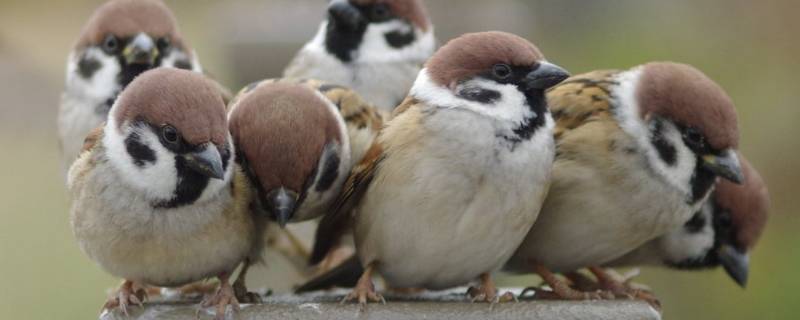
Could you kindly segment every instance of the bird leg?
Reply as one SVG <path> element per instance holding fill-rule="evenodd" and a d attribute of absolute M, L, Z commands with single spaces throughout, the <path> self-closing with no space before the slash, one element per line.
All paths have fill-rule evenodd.
<path fill-rule="evenodd" d="M 480 301 L 493 303 L 515 301 L 516 297 L 511 293 L 507 292 L 502 295 L 498 295 L 498 291 L 489 273 L 484 273 L 480 275 L 480 285 L 477 287 L 470 287 L 467 293 L 470 297 L 472 302 Z"/>
<path fill-rule="evenodd" d="M 348 295 L 344 297 L 341 303 L 344 303 L 352 300 L 357 299 L 362 310 L 364 309 L 368 301 L 386 303 L 386 302 L 383 296 L 375 292 L 374 284 L 372 281 L 372 275 L 374 268 L 374 262 L 368 265 L 359 279 L 356 285 Z"/>
<path fill-rule="evenodd" d="M 239 303 L 236 297 L 233 287 L 230 285 L 229 280 L 230 275 L 227 273 L 223 273 L 218 276 L 220 283 L 218 290 L 211 296 L 201 301 L 200 308 L 207 308 L 212 306 L 216 306 L 215 319 L 218 320 L 224 320 L 227 306 L 230 305 L 234 312 L 238 312 L 240 309 Z M 198 309 L 197 316 L 199 316 L 200 309 Z"/>
<path fill-rule="evenodd" d="M 143 308 L 143 302 L 146 298 L 146 293 L 144 289 L 134 289 L 134 283 L 129 280 L 125 280 L 115 294 L 108 299 L 104 305 L 102 310 L 111 310 L 118 307 L 126 317 L 129 316 L 128 307 L 131 303 Z"/>
<path fill-rule="evenodd" d="M 320 263 L 318 267 L 316 268 L 314 277 L 316 277 L 324 274 L 338 266 L 353 256 L 354 252 L 352 248 L 348 246 L 342 245 L 338 245 L 330 251 Z"/>
<path fill-rule="evenodd" d="M 599 291 L 587 292 L 582 291 L 571 288 L 567 282 L 563 281 L 543 265 L 536 262 L 533 266 L 534 272 L 538 274 L 552 289 L 552 290 L 559 298 L 569 300 L 590 300 L 615 299 L 612 293 Z"/>
<path fill-rule="evenodd" d="M 251 260 L 248 258 L 246 258 L 243 263 L 242 268 L 236 279 L 233 284 L 233 289 L 235 293 L 237 300 L 243 303 L 260 303 L 261 299 L 259 295 L 253 292 L 249 292 L 245 284 L 247 272 L 252 264 Z"/>
<path fill-rule="evenodd" d="M 564 274 L 565 277 L 572 282 L 572 288 L 582 291 L 595 291 L 600 289 L 598 283 L 594 280 L 582 273 L 577 271 L 573 271 Z"/>
<path fill-rule="evenodd" d="M 611 291 L 616 296 L 631 299 L 637 299 L 645 301 L 655 308 L 659 310 L 661 309 L 661 305 L 659 301 L 652 292 L 648 292 L 644 290 L 634 288 L 627 284 L 617 279 L 602 268 L 594 266 L 588 268 L 591 273 L 594 274 L 598 281 L 598 286 L 603 290 Z"/>

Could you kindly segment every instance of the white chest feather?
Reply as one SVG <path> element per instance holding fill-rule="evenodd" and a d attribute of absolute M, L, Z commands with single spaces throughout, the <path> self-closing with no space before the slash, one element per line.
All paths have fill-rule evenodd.
<path fill-rule="evenodd" d="M 94 165 L 79 178 L 73 171 L 70 186 L 73 197 L 71 220 L 73 230 L 82 250 L 105 270 L 115 276 L 147 284 L 163 286 L 176 286 L 214 276 L 222 272 L 231 272 L 249 252 L 254 242 L 255 226 L 246 210 L 236 210 L 230 190 L 226 188 L 208 200 L 177 208 L 167 209 L 154 208 L 141 192 L 125 186 L 113 168 L 101 158 L 89 159 L 93 155 L 86 153 L 78 160 L 72 171 Z M 95 165 L 89 161 L 98 161 Z"/>
<path fill-rule="evenodd" d="M 495 125 L 471 112 L 455 110 L 441 110 L 427 118 L 424 127 L 446 128 L 438 132 L 428 130 L 417 140 L 407 145 L 387 147 L 387 156 L 358 210 L 356 240 L 362 262 L 378 261 L 380 273 L 395 287 L 422 287 L 437 289 L 461 285 L 475 279 L 480 273 L 496 271 L 506 261 L 536 219 L 542 199 L 546 193 L 553 156 L 553 148 L 550 127 L 542 128 L 530 141 L 522 142 L 513 152 L 501 143 L 495 135 Z"/>

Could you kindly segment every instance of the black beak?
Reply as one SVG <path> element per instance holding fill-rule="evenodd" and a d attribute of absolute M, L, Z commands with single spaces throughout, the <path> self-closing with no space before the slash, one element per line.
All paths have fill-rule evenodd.
<path fill-rule="evenodd" d="M 733 150 L 729 149 L 724 151 L 719 155 L 704 155 L 702 158 L 703 162 L 703 166 L 715 174 L 734 183 L 741 184 L 744 182 L 744 178 L 739 160 L 737 154 Z"/>
<path fill-rule="evenodd" d="M 529 90 L 530 89 L 545 90 L 567 79 L 570 75 L 566 70 L 549 62 L 544 61 L 540 63 L 538 68 L 528 74 L 525 79 L 525 82 Z"/>
<path fill-rule="evenodd" d="M 297 193 L 291 191 L 281 187 L 282 188 L 275 189 L 269 192 L 266 197 L 268 209 L 271 211 L 275 219 L 281 227 L 284 227 L 293 217 L 296 207 L 298 197 Z"/>
<path fill-rule="evenodd" d="M 189 168 L 203 175 L 216 179 L 223 179 L 225 173 L 222 162 L 221 156 L 217 148 L 212 144 L 208 143 L 203 146 L 201 151 L 193 152 L 185 155 L 184 158 Z"/>
<path fill-rule="evenodd" d="M 731 245 L 723 244 L 717 251 L 718 256 L 722 265 L 727 273 L 737 284 L 743 288 L 745 287 L 747 282 L 749 269 L 749 258 L 747 254 L 739 251 Z"/>
<path fill-rule="evenodd" d="M 328 8 L 329 19 L 329 23 L 333 25 L 333 27 L 353 31 L 358 30 L 366 21 L 364 17 L 358 9 L 345 0 L 333 0 Z"/>
<path fill-rule="evenodd" d="M 148 36 L 140 32 L 123 50 L 123 56 L 126 64 L 130 65 L 133 64 L 155 65 L 155 60 L 159 53 L 158 49 L 153 40 Z"/>

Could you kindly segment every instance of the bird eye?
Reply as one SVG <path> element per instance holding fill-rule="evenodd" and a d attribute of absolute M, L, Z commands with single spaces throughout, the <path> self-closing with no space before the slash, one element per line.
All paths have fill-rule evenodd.
<path fill-rule="evenodd" d="M 102 45 L 104 50 L 109 53 L 113 53 L 117 51 L 119 48 L 119 41 L 116 37 L 112 35 L 108 35 L 104 40 Z"/>
<path fill-rule="evenodd" d="M 372 7 L 371 14 L 373 20 L 380 21 L 384 20 L 390 17 L 391 12 L 388 6 L 384 4 L 377 4 Z"/>
<path fill-rule="evenodd" d="M 161 129 L 161 133 L 163 140 L 171 144 L 175 144 L 178 143 L 180 137 L 177 131 L 173 126 L 169 125 L 164 125 Z"/>
<path fill-rule="evenodd" d="M 718 226 L 722 228 L 727 228 L 731 226 L 732 224 L 732 220 L 729 212 L 725 211 L 722 212 L 722 213 L 718 215 L 717 220 Z"/>
<path fill-rule="evenodd" d="M 160 37 L 162 38 L 158 38 L 156 44 L 158 48 L 160 51 L 164 51 L 169 48 L 171 44 L 170 40 L 166 37 Z"/>
<path fill-rule="evenodd" d="M 506 79 L 511 76 L 512 72 L 511 67 L 505 64 L 497 64 L 493 66 L 492 72 L 493 76 L 497 78 L 498 79 Z"/>
<path fill-rule="evenodd" d="M 702 134 L 693 128 L 687 128 L 683 134 L 684 141 L 686 142 L 689 147 L 695 150 L 700 150 L 705 148 L 705 140 Z"/>

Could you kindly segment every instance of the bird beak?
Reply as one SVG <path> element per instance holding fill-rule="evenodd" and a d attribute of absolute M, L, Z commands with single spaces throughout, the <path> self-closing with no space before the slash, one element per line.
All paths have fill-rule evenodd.
<path fill-rule="evenodd" d="M 717 253 L 721 264 L 727 273 L 737 284 L 743 288 L 745 287 L 747 282 L 749 269 L 749 255 L 741 252 L 732 246 L 724 243 L 718 250 Z"/>
<path fill-rule="evenodd" d="M 367 21 L 358 9 L 352 5 L 346 0 L 333 0 L 328 8 L 329 22 L 335 28 L 342 28 L 349 31 L 355 31 Z"/>
<path fill-rule="evenodd" d="M 184 158 L 189 168 L 201 174 L 211 178 L 223 180 L 225 172 L 224 170 L 221 156 L 217 148 L 213 144 L 209 143 L 204 145 L 201 151 L 193 152 L 185 155 Z"/>
<path fill-rule="evenodd" d="M 293 217 L 296 207 L 298 197 L 297 193 L 293 192 L 282 187 L 271 191 L 267 195 L 267 205 L 274 217 L 281 227 L 284 227 Z"/>
<path fill-rule="evenodd" d="M 724 151 L 719 155 L 710 154 L 702 156 L 703 166 L 715 174 L 737 184 L 742 184 L 744 181 L 744 177 L 738 157 L 734 151 L 730 149 Z"/>
<path fill-rule="evenodd" d="M 545 90 L 560 83 L 571 75 L 564 69 L 554 64 L 544 61 L 539 64 L 539 67 L 528 74 L 525 79 L 525 83 L 529 89 Z"/>
<path fill-rule="evenodd" d="M 159 53 L 158 49 L 151 37 L 143 33 L 139 33 L 123 50 L 123 57 L 127 65 L 136 64 L 154 65 L 155 60 Z"/>

